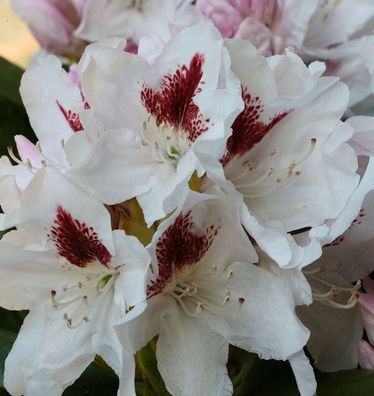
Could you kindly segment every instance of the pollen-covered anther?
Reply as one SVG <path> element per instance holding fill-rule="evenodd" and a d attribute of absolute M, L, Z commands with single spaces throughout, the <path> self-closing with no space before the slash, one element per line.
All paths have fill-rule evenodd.
<path fill-rule="evenodd" d="M 231 296 L 231 292 L 228 290 L 226 290 L 226 294 L 224 298 L 224 300 L 222 304 L 223 305 L 228 304 L 226 303 L 230 302 Z"/>
<path fill-rule="evenodd" d="M 89 277 L 84 281 L 78 281 L 77 283 L 70 285 L 63 285 L 60 291 L 56 290 L 51 290 L 50 295 L 52 305 L 55 310 L 65 310 L 63 318 L 69 328 L 75 328 L 84 322 L 89 322 L 90 313 L 95 304 L 95 299 L 101 294 L 107 291 L 114 284 L 115 274 L 110 274 L 100 273 Z"/>

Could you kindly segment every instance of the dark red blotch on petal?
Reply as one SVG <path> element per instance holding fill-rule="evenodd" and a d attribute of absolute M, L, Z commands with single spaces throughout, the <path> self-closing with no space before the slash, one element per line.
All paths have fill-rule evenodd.
<path fill-rule="evenodd" d="M 234 157 L 243 155 L 253 148 L 256 144 L 260 142 L 267 133 L 291 111 L 285 111 L 275 116 L 267 123 L 261 122 L 260 117 L 264 110 L 262 102 L 259 97 L 252 97 L 245 87 L 242 87 L 242 97 L 245 105 L 244 109 L 235 120 L 232 126 L 233 133 L 227 141 L 226 152 L 222 159 L 219 161 L 225 166 Z"/>
<path fill-rule="evenodd" d="M 66 110 L 57 100 L 56 102 L 61 112 L 66 120 L 69 124 L 70 127 L 74 133 L 82 131 L 84 129 L 82 124 L 81 123 L 80 119 L 79 114 L 75 113 L 70 110 Z"/>
<path fill-rule="evenodd" d="M 188 65 L 179 66 L 174 74 L 169 74 L 163 77 L 160 90 L 155 90 L 144 84 L 141 94 L 141 99 L 148 112 L 156 118 L 157 125 L 164 123 L 168 124 L 179 130 L 183 131 L 187 134 L 190 141 L 196 140 L 200 135 L 208 130 L 210 120 L 203 118 L 198 107 L 193 100 L 196 95 L 201 91 L 201 87 L 203 74 L 202 67 L 204 62 L 204 58 L 202 54 L 195 54 Z"/>
<path fill-rule="evenodd" d="M 58 206 L 56 212 L 56 218 L 53 226 L 49 234 L 49 238 L 53 241 L 60 255 L 67 259 L 70 263 L 79 267 L 86 267 L 90 262 L 97 261 L 106 266 L 107 266 L 112 257 L 106 248 L 99 239 L 97 234 L 92 227 L 89 226 L 72 217 L 71 214 L 60 206 Z"/>
<path fill-rule="evenodd" d="M 218 228 L 212 225 L 206 228 L 205 232 L 197 234 L 194 228 L 191 212 L 190 211 L 184 214 L 180 214 L 176 219 L 175 222 L 166 229 L 159 239 L 156 246 L 156 253 L 159 273 L 157 278 L 151 281 L 147 289 L 147 296 L 151 297 L 161 292 L 171 279 L 175 270 L 179 270 L 186 266 L 190 266 L 201 260 L 201 259 L 209 249 L 214 239 L 218 232 Z"/>

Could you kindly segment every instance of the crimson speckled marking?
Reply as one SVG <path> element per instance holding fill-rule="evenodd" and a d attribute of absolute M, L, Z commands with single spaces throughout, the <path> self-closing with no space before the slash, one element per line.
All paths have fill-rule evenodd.
<path fill-rule="evenodd" d="M 61 112 L 66 120 L 69 124 L 70 127 L 74 133 L 82 131 L 84 129 L 82 124 L 81 123 L 80 119 L 79 114 L 75 113 L 70 110 L 66 110 L 57 100 L 56 102 Z"/>
<path fill-rule="evenodd" d="M 155 117 L 157 125 L 164 123 L 168 124 L 180 131 L 184 131 L 191 142 L 195 141 L 200 135 L 208 130 L 210 120 L 203 118 L 198 107 L 193 100 L 196 95 L 201 91 L 200 85 L 205 84 L 202 80 L 203 74 L 202 68 L 204 61 L 203 55 L 195 53 L 188 66 L 185 65 L 178 67 L 174 74 L 169 74 L 163 77 L 160 90 L 157 91 L 145 84 L 141 92 L 141 99 L 147 111 Z"/>
<path fill-rule="evenodd" d="M 97 234 L 92 227 L 89 226 L 72 217 L 71 214 L 60 206 L 58 206 L 56 210 L 56 218 L 53 226 L 48 236 L 54 243 L 60 255 L 66 258 L 70 263 L 79 267 L 86 267 L 90 262 L 97 261 L 106 266 L 110 262 L 112 257 L 106 248 L 99 239 Z"/>
<path fill-rule="evenodd" d="M 212 225 L 206 228 L 205 232 L 199 235 L 194 231 L 194 227 L 191 213 L 190 211 L 184 214 L 180 214 L 175 220 L 174 223 L 167 228 L 158 240 L 156 247 L 156 253 L 159 273 L 156 279 L 152 280 L 148 286 L 147 291 L 148 298 L 158 294 L 167 286 L 172 279 L 174 271 L 180 270 L 186 266 L 190 266 L 198 262 L 205 254 L 209 249 L 214 239 L 218 232 L 218 228 Z"/>
<path fill-rule="evenodd" d="M 226 151 L 225 155 L 221 158 L 220 162 L 225 166 L 234 157 L 243 155 L 253 148 L 256 144 L 260 142 L 267 133 L 291 111 L 286 111 L 274 116 L 267 124 L 263 123 L 260 119 L 261 114 L 263 113 L 264 109 L 261 99 L 258 97 L 253 97 L 248 93 L 247 88 L 242 87 L 242 97 L 245 105 L 244 109 L 235 120 L 232 126 L 233 132 L 227 142 Z"/>

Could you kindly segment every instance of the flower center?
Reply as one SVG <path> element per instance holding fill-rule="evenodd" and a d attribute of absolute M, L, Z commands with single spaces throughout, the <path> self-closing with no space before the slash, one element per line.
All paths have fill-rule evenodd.
<path fill-rule="evenodd" d="M 143 122 L 143 144 L 152 146 L 152 150 L 154 158 L 159 161 L 166 162 L 177 163 L 180 157 L 182 157 L 191 147 L 192 143 L 185 132 L 174 127 L 168 123 L 163 122 L 157 126 L 157 119 L 151 115 Z"/>
<path fill-rule="evenodd" d="M 116 273 L 101 272 L 99 273 L 92 273 L 83 280 L 71 285 L 65 285 L 59 290 L 52 290 L 50 294 L 53 307 L 57 310 L 64 310 L 63 318 L 67 326 L 72 329 L 77 327 L 84 322 L 88 322 L 93 319 L 96 313 L 95 309 L 99 304 L 102 297 L 111 290 L 116 278 Z"/>
<path fill-rule="evenodd" d="M 212 270 L 208 271 L 204 274 L 199 274 L 198 279 L 193 280 L 193 270 L 187 274 L 183 272 L 176 274 L 176 279 L 170 289 L 167 293 L 176 299 L 180 306 L 185 312 L 189 316 L 195 317 L 200 314 L 203 310 L 208 310 L 217 313 L 231 300 L 231 293 L 229 285 L 230 280 L 233 274 L 232 270 L 225 271 L 224 277 L 220 276 L 221 282 L 214 282 L 215 286 L 215 290 L 212 292 L 207 289 L 205 285 L 212 284 L 212 280 L 210 278 L 218 276 L 218 271 L 217 267 L 213 265 Z"/>

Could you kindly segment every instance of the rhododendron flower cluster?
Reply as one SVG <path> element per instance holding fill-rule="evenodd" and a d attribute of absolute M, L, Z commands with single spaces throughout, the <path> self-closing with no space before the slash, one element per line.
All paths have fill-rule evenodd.
<path fill-rule="evenodd" d="M 0 242 L 0 305 L 9 310 L 29 310 L 17 338 L 5 362 L 4 385 L 11 395 L 61 395 L 98 355 L 119 377 L 118 395 L 136 396 L 135 378 L 143 369 L 136 357 L 148 344 L 154 347 L 158 370 L 169 394 L 178 396 L 233 395 L 233 385 L 227 368 L 229 348 L 236 347 L 262 358 L 289 361 L 301 396 L 313 396 L 317 388 L 314 367 L 326 372 L 361 367 L 374 370 L 374 311 L 373 260 L 374 118 L 364 115 L 349 116 L 361 108 L 351 106 L 365 99 L 366 109 L 370 108 L 371 79 L 374 64 L 363 49 L 371 46 L 372 37 L 364 36 L 374 21 L 374 5 L 367 1 L 243 1 L 239 0 L 157 1 L 68 1 L 64 10 L 57 1 L 35 1 L 35 5 L 56 19 L 56 31 L 39 25 L 37 8 L 26 10 L 23 1 L 13 1 L 47 51 L 80 60 L 66 69 L 57 56 L 43 52 L 34 57 L 21 80 L 20 93 L 37 140 L 33 142 L 21 135 L 15 135 L 16 150 L 8 146 L 9 155 L 0 158 L 0 229 L 7 232 Z"/>

